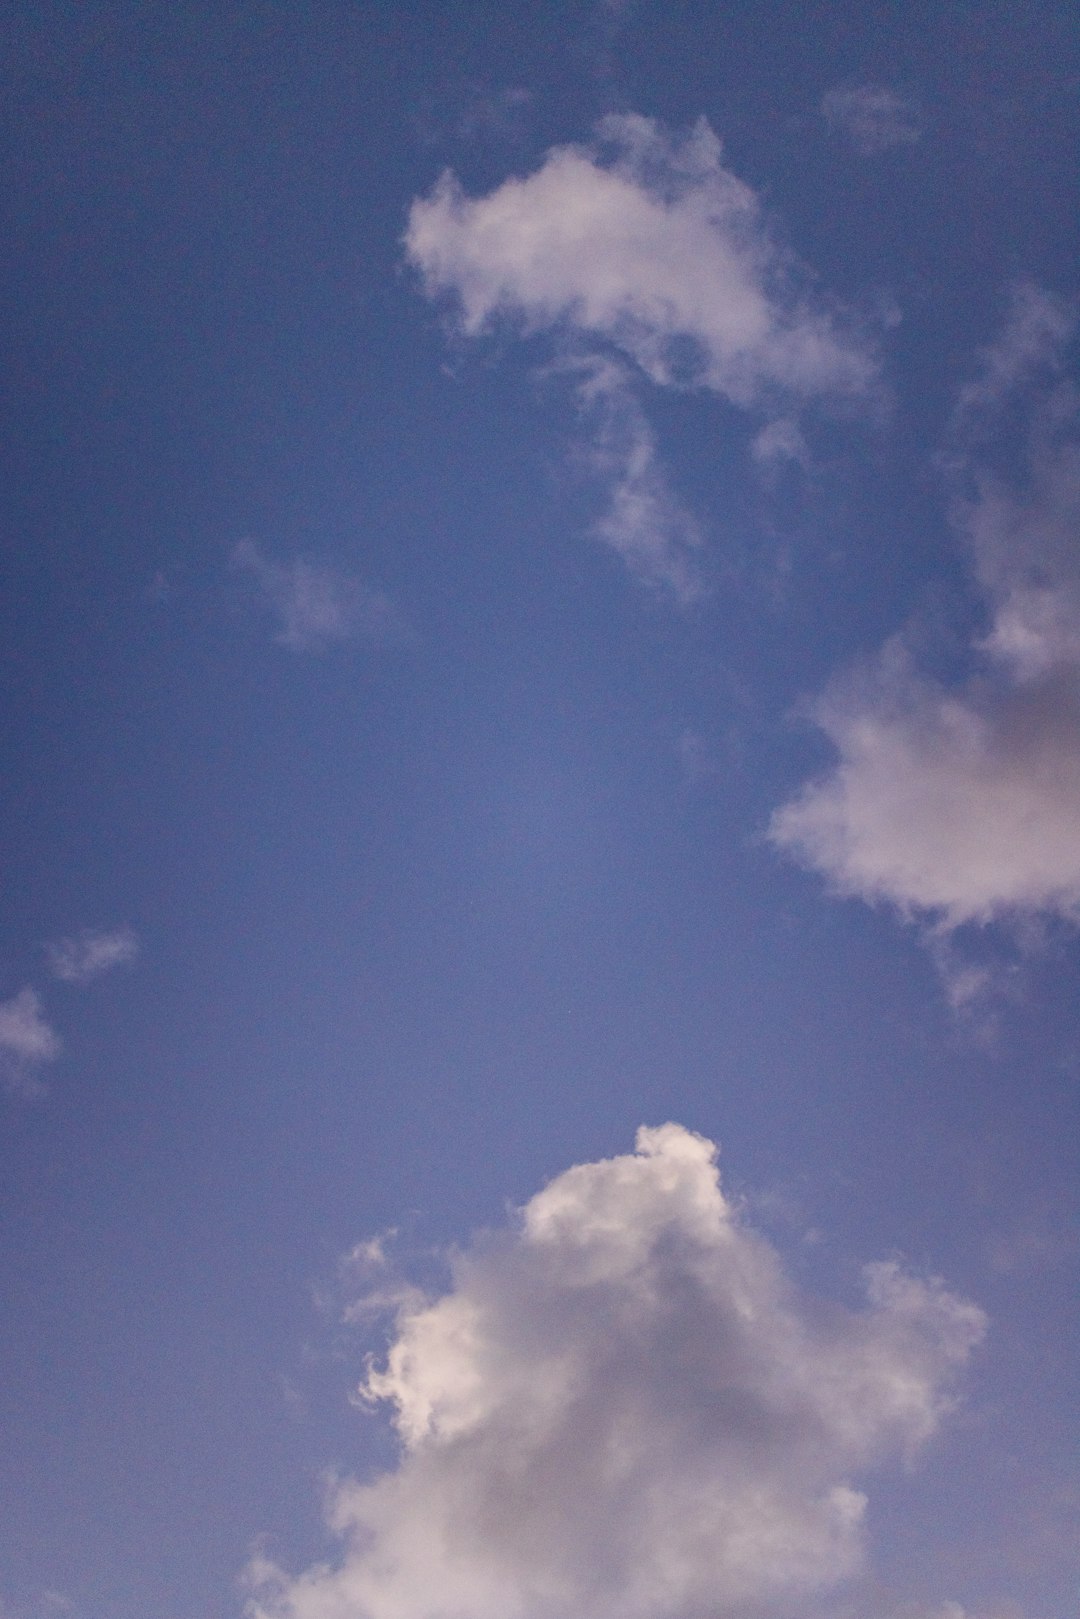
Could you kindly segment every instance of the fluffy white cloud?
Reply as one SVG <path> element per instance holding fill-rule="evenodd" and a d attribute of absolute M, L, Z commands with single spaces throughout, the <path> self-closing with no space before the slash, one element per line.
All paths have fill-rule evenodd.
<path fill-rule="evenodd" d="M 61 1049 L 59 1037 L 43 1016 L 40 997 L 33 988 L 27 987 L 0 1004 L 0 1079 L 9 1090 L 24 1095 L 40 1094 L 41 1087 L 34 1070 L 57 1057 Z"/>
<path fill-rule="evenodd" d="M 245 539 L 232 549 L 232 563 L 252 576 L 263 599 L 279 622 L 278 643 L 295 652 L 320 652 L 334 644 L 361 638 L 379 645 L 395 644 L 405 637 L 404 625 L 396 609 L 386 595 L 372 590 L 352 576 L 334 568 L 297 558 L 285 564 L 268 559 L 253 542 Z"/>
<path fill-rule="evenodd" d="M 691 553 L 698 542 L 696 527 L 669 489 L 647 421 L 630 390 L 646 376 L 657 386 L 705 387 L 748 409 L 785 410 L 815 398 L 870 398 L 876 390 L 876 362 L 866 342 L 811 290 L 810 280 L 772 234 L 755 193 L 724 166 L 719 140 L 703 119 L 683 139 L 668 135 L 653 119 L 620 115 L 602 121 L 596 145 L 555 147 L 533 174 L 507 180 L 485 196 L 469 198 L 451 173 L 411 207 L 405 248 L 429 295 L 449 299 L 463 333 L 474 338 L 503 319 L 529 333 L 546 332 L 594 368 L 592 429 L 594 463 L 610 462 L 610 508 L 595 530 L 619 551 L 640 580 L 669 588 L 683 603 L 700 593 Z M 796 454 L 798 427 L 785 416 L 788 426 L 765 440 L 762 454 Z"/>
<path fill-rule="evenodd" d="M 986 353 L 981 374 L 962 394 L 949 451 L 956 520 L 988 607 L 988 627 L 972 649 L 977 671 L 965 684 L 950 688 L 922 677 L 900 641 L 890 643 L 868 675 L 837 683 L 812 711 L 840 755 L 835 767 L 775 814 L 771 829 L 774 841 L 829 877 L 840 891 L 930 916 L 943 927 L 1043 914 L 1080 920 L 1080 431 L 1075 394 L 1052 375 L 1028 409 L 1022 442 L 1023 473 L 1006 475 L 995 468 L 993 436 L 1007 426 L 1006 445 L 1015 452 L 1017 402 L 1037 374 L 1054 369 L 1070 323 L 1059 301 L 1024 287 L 1000 343 Z"/>
<path fill-rule="evenodd" d="M 833 89 L 823 97 L 821 110 L 830 126 L 845 133 L 860 151 L 868 155 L 894 147 L 913 144 L 920 139 L 920 122 L 913 104 L 895 89 L 877 84 Z"/>
<path fill-rule="evenodd" d="M 87 983 L 118 966 L 132 963 L 139 953 L 139 941 L 133 929 L 127 925 L 111 930 L 86 930 L 78 935 L 51 943 L 47 948 L 50 970 L 58 979 L 79 985 Z"/>
<path fill-rule="evenodd" d="M 465 333 L 475 336 L 500 315 L 518 319 L 529 329 L 556 328 L 614 344 L 658 382 L 704 384 L 745 405 L 776 387 L 799 395 L 865 393 L 875 383 L 875 364 L 860 341 L 841 330 L 832 314 L 800 287 L 795 265 L 770 235 L 755 194 L 723 165 L 720 142 L 704 120 L 683 140 L 671 138 L 652 120 L 634 115 L 606 118 L 599 128 L 604 151 L 576 146 L 554 148 L 534 175 L 508 180 L 485 197 L 468 198 L 450 173 L 411 209 L 405 247 L 431 295 L 453 294 Z"/>
<path fill-rule="evenodd" d="M 992 683 L 951 693 L 918 677 L 902 647 L 892 646 L 866 679 L 839 685 L 815 706 L 814 715 L 841 755 L 836 767 L 775 814 L 771 826 L 774 840 L 829 877 L 841 893 L 894 902 L 904 913 L 934 912 L 949 926 L 1039 910 L 1080 918 L 1080 680 L 1073 669 L 1006 691 Z"/>
<path fill-rule="evenodd" d="M 340 1558 L 290 1578 L 262 1557 L 252 1569 L 251 1619 L 682 1619 L 780 1612 L 858 1572 L 864 1558 L 864 1496 L 853 1480 L 875 1463 L 917 1449 L 932 1435 L 949 1406 L 948 1384 L 985 1328 L 979 1309 L 886 1263 L 868 1267 L 868 1306 L 855 1312 L 802 1298 L 787 1278 L 775 1250 L 740 1219 L 720 1190 L 713 1144 L 673 1124 L 639 1131 L 636 1153 L 572 1168 L 527 1203 L 515 1228 L 476 1244 L 455 1260 L 452 1286 L 441 1298 L 403 1303 L 385 1362 L 369 1367 L 362 1398 L 390 1405 L 403 1448 L 398 1468 L 370 1483 L 340 1482 L 331 1493 L 330 1523 L 343 1544 Z"/>

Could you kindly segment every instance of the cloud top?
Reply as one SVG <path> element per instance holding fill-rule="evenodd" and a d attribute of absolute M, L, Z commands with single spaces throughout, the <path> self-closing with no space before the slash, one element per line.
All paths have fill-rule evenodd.
<path fill-rule="evenodd" d="M 369 1366 L 361 1397 L 390 1410 L 402 1444 L 399 1467 L 371 1483 L 341 1482 L 331 1494 L 330 1521 L 343 1546 L 339 1559 L 291 1578 L 261 1557 L 252 1569 L 251 1619 L 700 1619 L 701 1614 L 777 1613 L 857 1572 L 865 1556 L 864 1495 L 854 1480 L 876 1462 L 923 1445 L 948 1409 L 950 1380 L 984 1330 L 980 1310 L 888 1263 L 867 1270 L 867 1305 L 856 1311 L 818 1305 L 797 1293 L 770 1244 L 743 1223 L 721 1191 L 712 1144 L 678 1125 L 639 1131 L 635 1153 L 576 1167 L 559 1176 L 525 1206 L 514 1228 L 478 1243 L 454 1261 L 452 1286 L 438 1299 L 405 1298 L 385 1361 Z"/>

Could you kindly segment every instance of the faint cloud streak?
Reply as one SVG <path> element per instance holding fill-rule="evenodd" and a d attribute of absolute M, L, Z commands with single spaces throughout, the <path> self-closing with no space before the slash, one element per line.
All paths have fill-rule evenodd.
<path fill-rule="evenodd" d="M 46 950 L 50 970 L 57 979 L 77 985 L 84 985 L 119 966 L 133 963 L 141 950 L 135 930 L 127 925 L 110 930 L 86 930 L 78 935 L 50 943 Z"/>
<path fill-rule="evenodd" d="M 26 987 L 0 1005 L 0 1080 L 10 1093 L 30 1098 L 43 1094 L 44 1087 L 35 1070 L 56 1059 L 61 1050 L 61 1039 L 43 1016 L 40 996 L 32 987 Z"/>
<path fill-rule="evenodd" d="M 921 124 L 914 104 L 895 89 L 880 85 L 864 85 L 857 87 L 832 89 L 822 98 L 821 111 L 830 127 L 846 135 L 863 155 L 872 155 L 888 149 L 916 144 L 921 136 Z"/>
<path fill-rule="evenodd" d="M 252 577 L 262 601 L 278 621 L 277 643 L 296 653 L 320 653 L 335 645 L 361 640 L 376 646 L 398 645 L 408 638 L 408 631 L 395 606 L 385 594 L 370 589 L 356 577 L 336 568 L 299 558 L 284 563 L 267 558 L 252 540 L 240 541 L 231 552 L 232 565 Z"/>

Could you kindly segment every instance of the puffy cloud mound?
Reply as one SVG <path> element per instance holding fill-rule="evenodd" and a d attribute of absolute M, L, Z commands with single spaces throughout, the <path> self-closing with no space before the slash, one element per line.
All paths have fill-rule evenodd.
<path fill-rule="evenodd" d="M 720 1189 L 712 1143 L 674 1124 L 639 1131 L 635 1153 L 569 1169 L 527 1203 L 514 1230 L 476 1244 L 455 1261 L 452 1287 L 441 1298 L 403 1303 L 385 1362 L 370 1367 L 362 1396 L 389 1405 L 403 1446 L 398 1468 L 370 1483 L 345 1482 L 333 1490 L 329 1521 L 344 1545 L 340 1559 L 290 1578 L 261 1558 L 252 1570 L 251 1619 L 696 1619 L 776 1612 L 855 1573 L 863 1560 L 865 1498 L 852 1481 L 864 1468 L 926 1442 L 948 1407 L 948 1384 L 985 1328 L 979 1309 L 888 1264 L 869 1267 L 867 1308 L 856 1312 L 805 1300 L 790 1283 L 773 1248 L 740 1220 Z"/>
<path fill-rule="evenodd" d="M 450 173 L 411 209 L 405 247 L 431 295 L 453 294 L 465 333 L 475 336 L 500 315 L 519 319 L 530 330 L 553 328 L 616 345 L 659 383 L 694 383 L 712 388 L 744 405 L 776 387 L 801 395 L 864 393 L 875 383 L 875 365 L 862 344 L 839 329 L 831 313 L 798 288 L 794 265 L 768 233 L 755 193 L 724 167 L 720 142 L 703 119 L 684 140 L 670 137 L 652 119 L 626 115 L 602 121 L 600 148 L 569 146 L 553 149 L 535 174 L 506 181 L 486 196 L 470 199 Z"/>
<path fill-rule="evenodd" d="M 812 710 L 838 751 L 837 765 L 774 815 L 770 831 L 775 842 L 830 878 L 839 891 L 931 916 L 941 928 L 1042 914 L 1080 920 L 1080 421 L 1076 394 L 1055 375 L 1073 319 L 1059 299 L 1022 286 L 1000 342 L 986 352 L 981 373 L 961 394 L 950 446 L 955 518 L 988 608 L 988 628 L 971 650 L 978 669 L 967 683 L 948 688 L 922 677 L 898 641 L 887 646 L 867 679 L 839 682 Z M 994 455 L 1016 463 L 1009 473 L 998 471 Z"/>
<path fill-rule="evenodd" d="M 892 646 L 865 681 L 838 686 L 813 708 L 816 720 L 838 749 L 840 763 L 772 817 L 773 840 L 828 876 L 840 893 L 891 902 L 905 913 L 930 912 L 947 927 L 1042 911 L 1080 920 L 1080 679 L 1068 670 L 1019 688 L 977 687 L 951 693 L 918 677 L 900 646 Z"/>

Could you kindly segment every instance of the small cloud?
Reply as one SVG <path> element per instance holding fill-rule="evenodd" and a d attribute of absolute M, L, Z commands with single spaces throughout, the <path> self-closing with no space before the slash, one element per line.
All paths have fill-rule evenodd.
<path fill-rule="evenodd" d="M 252 540 L 242 540 L 231 550 L 232 565 L 252 576 L 262 600 L 278 620 L 277 643 L 295 652 L 323 652 L 333 644 L 361 640 L 380 646 L 399 645 L 407 636 L 406 626 L 387 595 L 371 589 L 354 576 L 333 567 L 299 558 L 285 564 L 266 558 Z"/>
<path fill-rule="evenodd" d="M 676 740 L 675 747 L 683 783 L 688 787 L 694 787 L 706 780 L 719 774 L 719 766 L 705 737 L 695 728 L 687 726 L 680 733 Z"/>
<path fill-rule="evenodd" d="M 526 88 L 515 86 L 495 91 L 473 86 L 468 93 L 465 108 L 460 119 L 458 133 L 463 140 L 473 143 L 493 141 L 504 142 L 520 140 L 526 132 L 535 100 L 534 93 Z"/>
<path fill-rule="evenodd" d="M 894 641 L 865 678 L 838 682 L 812 710 L 816 723 L 832 741 L 840 758 L 831 771 L 809 784 L 771 819 L 773 840 L 808 866 L 826 873 L 839 893 L 892 903 L 905 917 L 920 915 L 942 929 L 1043 915 L 1080 922 L 1080 685 L 1072 669 L 1005 694 L 985 683 L 954 692 L 918 675 L 901 641 Z M 956 986 L 962 1002 L 980 985 L 972 980 Z"/>
<path fill-rule="evenodd" d="M 36 1077 L 35 1070 L 58 1057 L 61 1049 L 61 1040 L 43 1016 L 40 997 L 34 989 L 26 987 L 0 1005 L 0 1080 L 11 1093 L 30 1097 L 42 1094 L 44 1087 Z"/>
<path fill-rule="evenodd" d="M 368 1274 L 386 1269 L 389 1262 L 386 1245 L 397 1235 L 397 1228 L 389 1228 L 388 1230 L 357 1242 L 342 1259 L 341 1266 L 343 1272 L 358 1274 Z"/>
<path fill-rule="evenodd" d="M 697 522 L 682 506 L 671 487 L 658 452 L 654 434 L 637 399 L 625 368 L 609 360 L 591 356 L 570 366 L 581 374 L 575 393 L 581 418 L 589 437 L 582 456 L 588 466 L 608 487 L 608 508 L 593 525 L 592 534 L 615 551 L 638 581 L 667 592 L 685 607 L 701 596 L 703 589 L 696 558 L 702 542 Z"/>
<path fill-rule="evenodd" d="M 809 464 L 809 452 L 805 439 L 797 421 L 791 417 L 781 417 L 770 422 L 758 432 L 751 444 L 751 453 L 754 461 L 763 471 L 771 471 L 784 462 L 794 463 L 804 468 Z"/>
<path fill-rule="evenodd" d="M 917 111 L 910 100 L 894 89 L 879 85 L 866 85 L 858 87 L 833 89 L 824 96 L 820 109 L 830 127 L 847 135 L 862 153 L 869 155 L 900 146 L 914 144 L 920 139 L 921 127 Z"/>
<path fill-rule="evenodd" d="M 988 427 L 993 431 L 998 410 L 1017 389 L 1028 383 L 1042 371 L 1055 372 L 1060 366 L 1063 349 L 1076 327 L 1076 305 L 1026 280 L 1013 286 L 1010 312 L 999 338 L 981 351 L 978 373 L 961 389 L 952 421 L 952 436 L 962 451 Z"/>
<path fill-rule="evenodd" d="M 51 943 L 46 948 L 50 970 L 55 977 L 65 982 L 83 985 L 119 966 L 132 963 L 139 954 L 140 946 L 137 934 L 127 925 L 110 930 L 85 930 L 78 935 Z"/>

